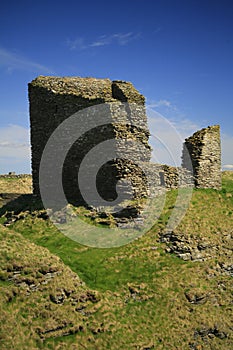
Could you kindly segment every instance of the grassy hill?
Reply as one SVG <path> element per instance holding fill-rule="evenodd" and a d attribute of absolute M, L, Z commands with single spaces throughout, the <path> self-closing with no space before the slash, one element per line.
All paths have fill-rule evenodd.
<path fill-rule="evenodd" d="M 165 207 L 158 221 L 148 233 L 131 243 L 118 248 L 98 249 L 83 246 L 65 236 L 47 219 L 36 200 L 29 194 L 30 186 L 21 197 L 9 200 L 2 195 L 1 221 L 0 232 L 1 237 L 0 256 L 1 262 L 0 285 L 1 322 L 0 341 L 0 349 L 134 349 L 143 350 L 156 349 L 231 350 L 233 343 L 233 332 L 232 313 L 233 309 L 232 284 L 233 263 L 232 257 L 233 217 L 233 172 L 223 172 L 223 190 L 194 190 L 187 213 L 177 228 L 169 233 L 165 229 L 166 223 L 174 206 L 177 190 L 167 192 Z M 18 180 L 6 180 L 0 192 L 12 193 Z"/>

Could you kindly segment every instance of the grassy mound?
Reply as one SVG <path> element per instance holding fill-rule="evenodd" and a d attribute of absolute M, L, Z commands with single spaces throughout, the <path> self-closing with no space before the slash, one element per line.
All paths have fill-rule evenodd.
<path fill-rule="evenodd" d="M 223 191 L 207 190 L 194 190 L 189 208 L 179 226 L 172 232 L 166 232 L 166 224 L 170 214 L 174 207 L 177 191 L 167 192 L 165 207 L 159 219 L 148 233 L 131 243 L 118 248 L 100 249 L 83 246 L 63 235 L 51 222 L 35 212 L 35 206 L 29 197 L 23 201 L 23 209 L 28 211 L 21 213 L 21 218 L 12 223 L 8 228 L 0 227 L 2 243 L 0 248 L 1 264 L 0 287 L 1 313 L 1 329 L 0 340 L 2 349 L 175 349 L 231 350 L 233 344 L 232 319 L 232 251 L 233 173 L 223 172 Z M 1 211 L 3 224 L 10 209 L 9 202 Z M 33 212 L 29 210 L 31 204 Z"/>

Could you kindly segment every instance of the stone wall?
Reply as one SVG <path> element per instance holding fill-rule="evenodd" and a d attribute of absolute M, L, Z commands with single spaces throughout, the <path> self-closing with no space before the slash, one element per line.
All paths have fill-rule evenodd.
<path fill-rule="evenodd" d="M 179 167 L 175 167 L 166 165 L 162 165 L 160 173 L 161 185 L 163 185 L 168 189 L 173 189 L 183 187 L 193 187 L 193 177 L 191 172 L 185 168 Z"/>
<path fill-rule="evenodd" d="M 221 189 L 221 151 L 220 132 L 220 128 L 218 124 L 214 126 L 210 126 L 194 133 L 193 135 L 185 140 L 183 151 L 182 160 L 182 166 L 193 172 L 195 184 L 196 188 L 208 188 Z"/>
<path fill-rule="evenodd" d="M 165 165 L 154 164 L 150 162 L 151 156 L 151 149 L 148 143 L 149 133 L 145 108 L 145 98 L 134 87 L 131 83 L 123 81 L 112 81 L 108 79 L 83 78 L 75 77 L 49 77 L 39 76 L 29 84 L 32 163 L 33 193 L 40 196 L 39 171 L 42 154 L 46 144 L 55 129 L 64 121 L 77 112 L 83 111 L 82 122 L 88 131 L 79 138 L 71 145 L 64 162 L 62 175 L 64 192 L 69 202 L 75 204 L 87 204 L 79 187 L 78 175 L 81 164 L 86 154 L 102 143 L 109 140 L 115 140 L 115 157 L 100 167 L 96 179 L 96 183 L 99 195 L 105 200 L 114 201 L 117 197 L 117 190 L 122 191 L 126 198 L 133 194 L 133 198 L 141 198 L 147 196 L 155 196 L 165 189 L 193 186 L 192 168 L 196 187 L 211 188 L 221 188 L 221 169 L 220 160 L 221 156 L 219 127 L 215 126 L 196 132 L 193 136 L 185 140 L 182 158 L 182 167 L 177 168 Z M 90 163 L 86 167 L 86 181 L 82 189 L 90 196 L 92 204 L 97 194 L 90 185 L 91 181 L 88 177 L 94 165 Z M 93 128 L 88 123 L 87 113 L 92 114 L 94 118 L 106 117 L 108 122 Z M 53 146 L 57 154 L 62 150 L 63 141 L 62 137 Z M 57 186 L 55 180 L 54 185 L 50 182 L 48 190 L 56 197 Z M 47 178 L 55 177 L 53 170 L 49 165 L 46 173 Z M 99 150 L 98 159 L 105 155 L 106 149 Z M 64 130 L 64 137 L 72 133 L 72 125 L 70 130 Z M 127 185 L 131 182 L 131 188 Z"/>
<path fill-rule="evenodd" d="M 111 118 L 111 122 L 106 125 L 99 126 L 90 130 L 73 144 L 68 153 L 63 168 L 63 183 L 64 191 L 69 202 L 79 204 L 84 202 L 78 184 L 78 173 L 80 165 L 85 155 L 96 146 L 107 140 L 115 139 L 117 143 L 116 150 L 116 158 L 101 168 L 97 177 L 97 183 L 98 191 L 105 200 L 113 200 L 117 197 L 116 184 L 119 179 L 129 179 L 132 185 L 135 198 L 147 195 L 147 184 L 142 170 L 138 165 L 139 161 L 149 163 L 151 155 L 151 149 L 148 143 L 149 133 L 145 108 L 145 99 L 129 82 L 119 81 L 112 81 L 108 79 L 44 77 L 40 76 L 29 84 L 30 117 L 31 131 L 32 165 L 33 189 L 34 194 L 39 195 L 39 168 L 43 150 L 49 138 L 55 129 L 65 120 L 75 113 L 88 107 L 95 106 L 98 115 L 100 109 Z M 123 189 L 126 195 L 128 190 L 126 182 L 122 181 L 118 183 L 118 189 Z M 84 190 L 91 195 L 87 180 Z M 125 146 L 121 139 L 126 139 L 130 142 Z M 86 171 L 88 175 L 91 168 L 87 167 Z M 48 171 L 48 177 L 55 176 Z M 136 147 L 135 142 L 141 145 L 143 147 Z M 49 189 L 56 192 L 56 188 Z M 97 155 L 101 158 L 101 154 Z"/>

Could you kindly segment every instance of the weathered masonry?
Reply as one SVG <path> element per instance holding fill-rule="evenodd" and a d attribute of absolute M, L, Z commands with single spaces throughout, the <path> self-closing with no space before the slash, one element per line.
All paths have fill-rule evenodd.
<path fill-rule="evenodd" d="M 193 135 L 185 140 L 183 153 L 182 160 L 182 166 L 193 171 L 195 187 L 200 188 L 208 188 L 221 189 L 221 151 L 220 132 L 220 128 L 218 124 L 214 126 L 210 126 L 194 133 Z"/>
<path fill-rule="evenodd" d="M 40 163 L 45 146 L 53 133 L 62 123 L 77 112 L 84 112 L 83 123 L 88 131 L 72 144 L 65 159 L 62 170 L 63 189 L 68 201 L 74 204 L 86 204 L 79 186 L 78 175 L 83 160 L 88 153 L 102 143 L 109 140 L 116 140 L 116 154 L 115 158 L 101 166 L 96 177 L 96 185 L 99 195 L 106 201 L 114 201 L 117 197 L 117 190 L 121 190 L 125 197 L 129 196 L 129 188 L 127 181 L 131 182 L 131 193 L 135 199 L 150 195 L 156 195 L 160 189 L 192 185 L 192 167 L 194 171 L 195 185 L 201 187 L 221 188 L 221 177 L 220 160 L 221 156 L 219 130 L 218 126 L 208 128 L 196 133 L 190 138 L 185 141 L 182 167 L 178 168 L 151 163 L 151 149 L 148 142 L 149 136 L 145 106 L 145 98 L 134 87 L 131 83 L 123 81 L 112 81 L 108 79 L 98 79 L 94 78 L 39 76 L 29 84 L 32 163 L 33 193 L 40 196 L 39 175 Z M 106 114 L 108 123 L 91 128 L 85 117 L 85 110 L 89 110 L 97 120 L 100 112 L 102 116 Z M 88 179 L 84 185 L 84 190 L 91 198 L 92 192 Z M 86 165 L 86 175 L 91 172 L 93 164 Z M 50 183 L 48 191 L 56 192 L 56 186 Z M 48 168 L 48 179 L 57 176 Z M 99 159 L 103 156 L 106 150 L 100 150 Z M 188 152 L 192 158 L 189 162 Z M 58 142 L 62 145 L 62 137 Z M 58 144 L 54 144 L 55 151 Z M 93 191 L 93 200 L 96 195 Z"/>
<path fill-rule="evenodd" d="M 67 199 L 72 203 L 82 203 L 83 199 L 80 190 L 77 176 L 81 162 L 89 151 L 102 142 L 113 139 L 118 140 L 116 152 L 120 157 L 107 163 L 99 170 L 96 182 L 99 194 L 106 200 L 112 201 L 117 197 L 116 184 L 119 179 L 129 179 L 132 185 L 135 198 L 147 195 L 147 183 L 145 175 L 139 166 L 135 164 L 140 162 L 149 163 L 151 155 L 151 149 L 148 143 L 149 133 L 145 108 L 145 98 L 130 83 L 122 81 L 112 81 L 108 79 L 80 78 L 72 77 L 68 78 L 50 77 L 39 76 L 29 84 L 32 162 L 33 190 L 35 194 L 40 195 L 39 182 L 39 169 L 42 153 L 47 142 L 55 129 L 66 119 L 75 113 L 92 106 L 96 106 L 96 119 L 101 108 L 103 113 L 107 113 L 111 120 L 110 123 L 90 129 L 87 124 L 88 132 L 76 141 L 69 150 L 63 168 L 63 186 Z M 119 185 L 127 197 L 128 186 L 122 181 Z M 127 147 L 122 143 L 122 139 L 128 139 Z M 134 143 L 143 145 L 139 150 Z M 84 190 L 89 192 L 88 183 Z M 55 176 L 49 172 L 47 176 Z M 87 175 L 90 169 L 86 168 Z M 123 153 L 127 157 L 122 157 Z"/>

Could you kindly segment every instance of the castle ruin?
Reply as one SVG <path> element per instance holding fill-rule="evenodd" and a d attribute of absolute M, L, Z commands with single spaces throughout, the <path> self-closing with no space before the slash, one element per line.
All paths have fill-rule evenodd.
<path fill-rule="evenodd" d="M 145 106 L 145 98 L 134 87 L 131 83 L 123 81 L 112 81 L 108 79 L 97 79 L 93 78 L 40 76 L 29 83 L 30 118 L 31 132 L 33 194 L 40 195 L 39 177 L 40 163 L 44 149 L 49 139 L 58 126 L 74 114 L 89 108 L 92 113 L 101 111 L 102 115 L 107 114 L 110 121 L 91 129 L 86 125 L 88 131 L 72 144 L 63 165 L 62 177 L 64 192 L 68 201 L 73 204 L 86 204 L 80 190 L 77 175 L 81 164 L 86 154 L 96 146 L 108 140 L 116 140 L 116 157 L 102 166 L 99 170 L 96 179 L 96 184 L 99 194 L 107 201 L 113 201 L 117 198 L 116 185 L 120 186 L 127 199 L 129 189 L 125 182 L 120 180 L 130 180 L 134 198 L 140 198 L 150 195 L 156 194 L 159 187 L 170 188 L 176 188 L 180 186 L 190 186 L 192 182 L 192 167 L 194 171 L 194 178 L 196 187 L 211 188 L 221 188 L 221 176 L 220 161 L 221 157 L 219 127 L 210 127 L 194 134 L 193 136 L 185 141 L 182 167 L 178 168 L 150 163 L 151 149 L 148 142 L 149 136 Z M 46 176 L 51 177 L 55 176 L 50 168 Z M 56 187 L 47 189 L 56 193 Z M 86 167 L 87 179 L 90 168 Z M 85 190 L 90 191 L 87 181 Z M 83 124 L 87 123 L 84 116 L 82 120 Z M 127 146 L 121 140 L 128 140 Z M 189 160 L 187 149 L 191 157 L 191 162 Z M 144 163 L 141 168 L 139 162 Z M 138 149 L 138 144 L 143 145 Z M 66 129 L 66 133 L 72 132 Z M 127 157 L 122 157 L 123 153 Z"/>
<path fill-rule="evenodd" d="M 63 188 L 68 201 L 74 204 L 85 204 L 78 183 L 78 174 L 80 166 L 86 154 L 96 146 L 107 140 L 116 140 L 116 156 L 114 160 L 108 162 L 99 170 L 96 182 L 99 194 L 107 201 L 112 201 L 117 197 L 116 186 L 120 179 L 127 179 L 131 181 L 135 198 L 147 195 L 145 175 L 137 164 L 142 161 L 149 164 L 151 155 L 151 149 L 148 143 L 149 133 L 145 108 L 145 98 L 135 89 L 131 83 L 120 81 L 112 81 L 108 79 L 43 77 L 41 76 L 29 83 L 30 116 L 31 130 L 32 164 L 33 190 L 35 195 L 40 195 L 39 180 L 39 168 L 43 151 L 48 140 L 56 128 L 69 117 L 80 111 L 85 110 L 89 113 L 95 113 L 97 119 L 106 114 L 106 124 L 100 125 L 90 129 L 84 114 L 83 121 L 88 131 L 77 140 L 71 147 L 66 157 L 63 168 Z M 122 191 L 127 195 L 128 187 L 121 181 Z M 124 147 L 121 139 L 128 140 L 128 148 Z M 89 192 L 88 181 L 84 186 L 84 191 Z M 135 147 L 135 143 L 143 145 L 140 149 Z M 87 167 L 86 174 L 88 175 L 91 169 Z M 123 159 L 122 154 L 126 155 L 128 159 Z M 101 158 L 104 154 L 97 154 Z M 48 177 L 53 174 L 48 173 Z M 56 187 L 52 191 L 56 191 Z"/>

